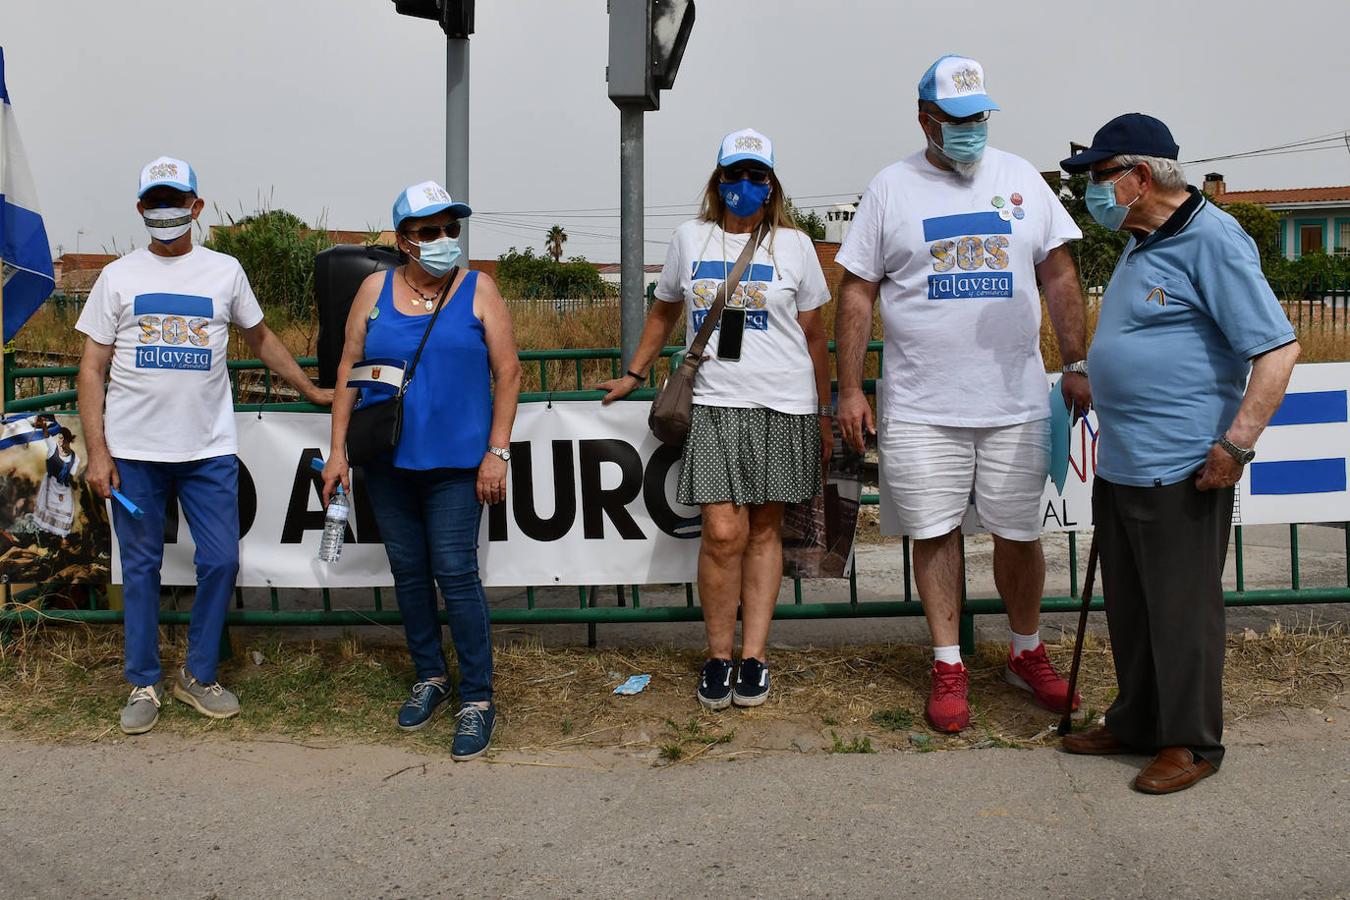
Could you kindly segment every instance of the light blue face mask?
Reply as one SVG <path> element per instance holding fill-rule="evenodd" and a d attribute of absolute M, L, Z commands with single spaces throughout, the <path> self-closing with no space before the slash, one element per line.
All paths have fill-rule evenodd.
<path fill-rule="evenodd" d="M 422 268 L 434 277 L 439 278 L 448 273 L 460 259 L 462 252 L 457 239 L 444 236 L 436 240 L 417 244 L 420 251 L 417 261 Z"/>
<path fill-rule="evenodd" d="M 955 162 L 966 163 L 974 163 L 981 159 L 987 143 L 987 122 L 960 124 L 940 122 L 943 143 L 940 149 L 942 153 Z"/>
<path fill-rule="evenodd" d="M 1130 204 L 1121 205 L 1116 200 L 1116 183 L 1125 176 L 1128 172 L 1119 176 L 1115 181 L 1103 183 L 1089 183 L 1084 194 L 1085 204 L 1092 218 L 1102 226 L 1112 230 L 1118 230 L 1122 227 L 1131 207 L 1140 198 L 1136 197 Z"/>

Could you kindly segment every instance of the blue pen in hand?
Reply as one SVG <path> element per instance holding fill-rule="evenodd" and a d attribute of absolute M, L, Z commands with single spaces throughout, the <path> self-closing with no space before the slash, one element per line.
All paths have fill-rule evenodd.
<path fill-rule="evenodd" d="M 144 513 L 139 507 L 116 488 L 111 488 L 111 493 L 114 499 L 118 501 L 132 517 L 134 519 L 139 520 L 143 518 Z"/>

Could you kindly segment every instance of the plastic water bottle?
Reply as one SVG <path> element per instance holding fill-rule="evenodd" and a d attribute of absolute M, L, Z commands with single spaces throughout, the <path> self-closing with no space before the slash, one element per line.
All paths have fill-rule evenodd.
<path fill-rule="evenodd" d="M 325 511 L 324 525 L 318 557 L 320 561 L 327 563 L 335 563 L 339 560 L 344 542 L 349 518 L 350 505 L 341 485 L 339 484 Z"/>

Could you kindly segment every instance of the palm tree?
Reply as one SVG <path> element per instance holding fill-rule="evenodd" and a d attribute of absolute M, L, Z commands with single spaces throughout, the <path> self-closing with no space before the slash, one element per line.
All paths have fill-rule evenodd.
<path fill-rule="evenodd" d="M 558 225 L 553 225 L 546 234 L 546 252 L 552 257 L 555 262 L 559 262 L 563 251 L 563 246 L 568 238 L 564 229 Z"/>

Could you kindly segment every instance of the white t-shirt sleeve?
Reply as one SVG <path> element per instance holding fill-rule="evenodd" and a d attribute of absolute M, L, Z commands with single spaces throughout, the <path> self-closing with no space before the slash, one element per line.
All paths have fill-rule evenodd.
<path fill-rule="evenodd" d="M 885 201 L 875 179 L 863 195 L 835 261 L 856 276 L 871 282 L 880 282 L 886 274 L 885 261 L 885 235 L 884 224 Z"/>
<path fill-rule="evenodd" d="M 236 280 L 229 313 L 230 322 L 242 329 L 250 329 L 262 322 L 264 318 L 264 314 L 257 299 L 252 290 L 242 266 L 237 271 Z"/>
<path fill-rule="evenodd" d="M 86 335 L 99 344 L 110 345 L 115 344 L 118 325 L 114 293 L 110 285 L 110 280 L 106 268 L 99 276 L 90 292 L 75 326 L 76 330 Z"/>
<path fill-rule="evenodd" d="M 685 229 L 681 226 L 672 234 L 664 264 L 655 288 L 654 295 L 657 300 L 670 303 L 682 303 L 685 298 L 682 284 L 684 271 L 683 255 L 681 249 Z"/>
<path fill-rule="evenodd" d="M 796 306 L 800 313 L 821 307 L 830 300 L 829 289 L 813 243 L 802 231 L 794 231 L 800 242 L 802 255 L 802 272 L 801 281 L 795 292 Z"/>
<path fill-rule="evenodd" d="M 1037 173 L 1036 178 L 1047 212 L 1041 245 L 1033 256 L 1034 263 L 1039 266 L 1052 250 L 1072 240 L 1079 240 L 1083 237 L 1081 231 L 1048 183 Z"/>

